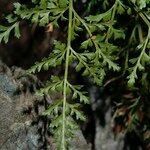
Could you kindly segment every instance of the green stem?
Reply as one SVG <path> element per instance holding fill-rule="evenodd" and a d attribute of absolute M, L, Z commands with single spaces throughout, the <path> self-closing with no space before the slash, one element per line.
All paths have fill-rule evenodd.
<path fill-rule="evenodd" d="M 150 37 L 150 28 L 149 28 L 147 37 L 145 41 L 143 49 L 139 57 L 137 65 L 138 67 L 138 63 L 139 64 L 144 53 L 147 45 L 148 43 L 148 41 Z"/>
<path fill-rule="evenodd" d="M 61 12 L 53 21 L 56 20 L 57 21 L 68 9 L 68 7 L 66 7 L 66 9 Z"/>
<path fill-rule="evenodd" d="M 65 126 L 66 118 L 66 109 L 67 93 L 67 84 L 68 72 L 69 62 L 69 58 L 71 43 L 72 26 L 72 16 L 73 4 L 72 0 L 69 0 L 69 17 L 68 32 L 67 46 L 66 57 L 65 66 L 64 81 L 63 96 L 63 121 L 62 125 L 63 123 L 62 128 L 62 150 L 65 150 L 65 132 L 66 124 Z"/>
<path fill-rule="evenodd" d="M 141 11 L 139 14 L 140 16 L 147 25 L 149 27 L 150 27 L 150 23 L 143 13 Z"/>
<path fill-rule="evenodd" d="M 82 63 L 88 70 L 92 76 L 96 76 L 95 75 L 91 70 L 87 64 L 88 63 L 84 62 L 80 56 L 80 54 L 79 56 L 77 52 L 75 52 L 71 47 L 71 52 L 77 57 L 75 58 L 79 58 L 77 59 L 82 62 Z"/>
<path fill-rule="evenodd" d="M 148 43 L 150 36 L 150 29 L 149 27 L 148 34 L 145 41 L 144 46 L 138 60 L 134 69 L 133 72 L 137 72 L 136 71 L 141 61 L 143 55 L 146 49 L 146 47 Z"/>
<path fill-rule="evenodd" d="M 77 18 L 82 24 L 84 26 L 88 33 L 90 37 L 90 38 L 92 41 L 95 47 L 96 51 L 98 51 L 99 55 L 103 57 L 104 61 L 105 59 L 108 64 L 112 64 L 113 63 L 110 59 L 109 61 L 109 57 L 108 59 L 107 56 L 100 50 L 99 45 L 94 41 L 96 40 L 92 39 L 92 35 L 93 36 L 89 28 L 83 19 L 77 14 L 75 10 L 73 10 L 74 14 Z M 116 1 L 112 8 L 117 6 L 114 6 L 118 4 L 115 4 L 119 1 L 117 0 Z M 115 13 L 114 11 L 113 16 L 114 17 L 110 19 L 114 19 Z M 119 68 L 115 70 L 117 70 L 120 68 L 118 67 L 116 68 Z"/>
<path fill-rule="evenodd" d="M 83 25 L 87 31 L 91 39 L 92 35 L 92 34 L 90 30 L 82 18 L 78 15 L 74 9 L 73 10 L 74 14 L 77 18 Z"/>
<path fill-rule="evenodd" d="M 83 19 L 77 14 L 75 10 L 73 10 L 73 11 L 75 15 L 85 28 L 87 31 L 96 49 L 97 51 L 98 46 L 96 42 L 92 39 L 92 35 L 93 36 L 89 28 Z"/>
<path fill-rule="evenodd" d="M 142 29 L 140 24 L 138 24 L 138 31 L 140 43 L 144 42 L 143 41 L 143 34 Z"/>
<path fill-rule="evenodd" d="M 134 6 L 135 11 L 136 11 L 146 24 L 148 27 L 149 29 L 150 25 L 150 22 L 149 21 L 145 16 L 143 12 L 139 12 L 137 6 L 136 7 L 135 4 L 133 4 L 134 3 L 130 0 L 130 2 L 131 2 Z"/>
<path fill-rule="evenodd" d="M 116 0 L 114 5 L 112 6 L 114 7 L 112 13 L 111 20 L 111 24 L 113 22 L 115 15 L 117 7 L 118 1 L 119 0 Z M 107 43 L 109 38 L 110 30 L 111 32 L 112 25 L 110 25 L 108 30 L 107 31 L 105 42 Z"/>

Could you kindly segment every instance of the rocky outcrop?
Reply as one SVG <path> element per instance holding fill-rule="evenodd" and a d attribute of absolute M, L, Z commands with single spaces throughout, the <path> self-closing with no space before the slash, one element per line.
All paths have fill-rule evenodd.
<path fill-rule="evenodd" d="M 48 96 L 46 97 L 38 97 L 34 95 L 35 90 L 38 88 L 40 83 L 36 77 L 28 74 L 23 70 L 19 68 L 13 67 L 10 70 L 7 66 L 0 62 L 0 150 L 53 150 L 57 150 L 56 149 L 53 143 L 53 139 L 48 135 L 48 123 L 47 118 L 43 117 L 41 113 L 45 110 L 46 104 L 51 104 L 51 100 Z M 90 150 L 92 145 L 88 145 L 80 129 L 76 133 L 75 138 L 71 141 L 70 146 L 71 144 L 71 150 Z"/>
<path fill-rule="evenodd" d="M 45 139 L 44 139 L 41 131 L 45 130 L 43 125 L 39 127 L 39 124 L 41 124 L 42 120 L 40 120 L 40 116 L 43 108 L 44 111 L 44 109 L 43 102 L 42 102 L 44 99 L 38 97 L 33 94 L 38 85 L 38 81 L 36 77 L 31 75 L 26 74 L 23 70 L 19 68 L 15 68 L 15 67 L 10 70 L 8 67 L 1 63 L 0 64 L 0 118 L 0 150 L 36 150 L 44 148 Z M 41 101 L 43 104 L 41 105 L 40 106 Z"/>
<path fill-rule="evenodd" d="M 121 134 L 115 137 L 113 130 L 114 122 L 113 123 L 112 113 L 111 100 L 109 96 L 105 97 L 105 98 L 100 95 L 100 92 L 98 88 L 94 86 L 92 87 L 91 87 L 89 91 L 91 99 L 91 105 L 94 115 L 95 123 L 95 127 L 94 144 L 94 149 L 97 150 L 123 150 L 124 146 L 124 139 L 125 135 L 123 134 Z"/>

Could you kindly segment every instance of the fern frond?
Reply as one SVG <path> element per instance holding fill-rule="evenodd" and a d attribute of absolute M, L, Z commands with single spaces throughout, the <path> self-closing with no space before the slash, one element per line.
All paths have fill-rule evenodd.
<path fill-rule="evenodd" d="M 89 98 L 84 94 L 87 94 L 87 92 L 83 91 L 81 91 L 82 86 L 80 85 L 71 85 L 67 80 L 67 84 L 73 92 L 73 99 L 77 99 L 79 96 L 79 100 L 80 102 L 85 104 L 89 104 Z"/>
<path fill-rule="evenodd" d="M 19 38 L 20 37 L 19 22 L 15 22 L 14 24 L 8 27 L 7 27 L 0 25 L 0 42 L 4 41 L 6 44 L 8 42 L 9 38 L 11 32 L 14 31 L 14 33 L 15 37 Z M 14 21 L 13 19 L 12 21 Z M 10 22 L 10 19 L 9 20 Z"/>
<path fill-rule="evenodd" d="M 53 79 L 54 79 L 53 75 L 51 79 L 52 81 L 51 82 L 47 82 L 47 83 L 44 88 L 42 88 L 36 92 L 37 95 L 42 96 L 48 94 L 59 92 L 61 92 L 63 88 L 63 81 L 58 78 L 59 79 L 54 81 Z"/>
<path fill-rule="evenodd" d="M 49 1 L 46 2 L 46 1 L 41 0 L 38 6 L 36 1 L 36 7 L 32 8 L 28 8 L 24 5 L 22 5 L 19 3 L 14 3 L 15 9 L 14 13 L 19 16 L 23 19 L 31 20 L 32 23 L 37 23 L 41 26 L 45 26 L 46 25 L 50 22 L 54 22 L 52 23 L 57 26 L 58 24 L 57 22 L 59 18 L 63 18 L 63 16 L 64 12 L 68 9 L 67 4 L 69 3 L 65 0 L 67 2 L 62 5 L 62 2 L 59 1 L 59 2 L 55 0 Z"/>
<path fill-rule="evenodd" d="M 61 65 L 63 61 L 65 58 L 66 49 L 66 45 L 65 44 L 58 41 L 54 41 L 54 49 L 50 54 L 48 58 L 44 58 L 41 62 L 36 62 L 35 65 L 31 67 L 31 68 L 27 71 L 31 73 L 40 72 L 42 68 L 44 70 L 49 70 L 47 69 Z"/>
<path fill-rule="evenodd" d="M 131 72 L 129 76 L 126 78 L 130 79 L 128 81 L 129 86 L 133 86 L 135 82 L 136 79 L 138 78 L 137 73 L 138 70 L 141 71 L 145 69 L 144 66 L 146 65 L 144 64 L 150 61 L 150 55 L 149 57 L 146 53 L 146 49 L 148 42 L 150 38 L 150 27 L 148 33 L 148 34 L 146 38 L 142 47 L 142 50 L 139 56 L 140 57 L 135 58 L 129 61 L 131 61 L 134 65 L 135 63 L 135 66 L 131 68 L 129 68 Z"/>

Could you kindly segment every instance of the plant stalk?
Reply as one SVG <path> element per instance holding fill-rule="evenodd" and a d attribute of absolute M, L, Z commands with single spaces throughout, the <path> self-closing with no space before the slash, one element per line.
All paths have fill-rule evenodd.
<path fill-rule="evenodd" d="M 67 83 L 68 73 L 69 61 L 69 57 L 71 45 L 71 41 L 72 27 L 72 15 L 73 5 L 73 1 L 71 0 L 69 0 L 69 18 L 68 29 L 68 33 L 67 46 L 66 57 L 65 66 L 64 81 L 63 96 L 63 118 L 62 133 L 62 142 L 61 144 L 62 150 L 65 150 L 65 133 L 66 123 L 65 125 L 66 119 L 66 109 L 67 93 Z"/>

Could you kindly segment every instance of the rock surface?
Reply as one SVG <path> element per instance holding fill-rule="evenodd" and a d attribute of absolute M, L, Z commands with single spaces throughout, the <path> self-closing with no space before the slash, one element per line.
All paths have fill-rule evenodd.
<path fill-rule="evenodd" d="M 40 100 L 40 99 L 33 95 L 33 92 L 36 85 L 37 79 L 31 75 L 27 75 L 24 71 L 18 68 L 14 68 L 10 70 L 8 67 L 1 63 L 0 64 L 0 117 L 0 150 L 35 150 L 42 149 L 42 144 L 40 144 L 45 142 L 43 141 L 39 141 L 41 137 L 40 133 L 38 132 L 39 126 L 38 128 L 38 123 L 34 125 L 32 125 L 33 121 L 37 119 L 38 119 L 39 112 L 36 112 L 34 109 L 36 102 Z"/>
<path fill-rule="evenodd" d="M 45 108 L 45 101 L 48 101 L 49 104 L 51 100 L 35 96 L 34 93 L 38 86 L 39 82 L 35 76 L 29 75 L 25 73 L 22 69 L 14 67 L 10 69 L 7 66 L 0 62 L 0 150 L 52 150 L 56 150 L 55 146 L 54 146 L 52 138 L 48 136 L 47 132 L 48 128 L 47 118 L 43 119 L 41 115 Z M 70 144 L 71 144 L 71 150 L 90 150 L 92 146 L 87 144 L 85 139 L 82 134 L 81 130 L 78 130 L 75 137 Z"/>
<path fill-rule="evenodd" d="M 95 136 L 94 140 L 95 150 L 123 150 L 124 148 L 124 141 L 125 135 L 121 134 L 116 137 L 114 135 L 112 128 L 113 127 L 112 110 L 110 103 L 110 97 L 105 98 L 107 99 L 102 99 L 96 95 L 99 93 L 99 92 L 97 88 L 96 87 L 92 87 L 90 92 L 92 107 L 93 113 L 94 111 L 95 121 Z"/>

